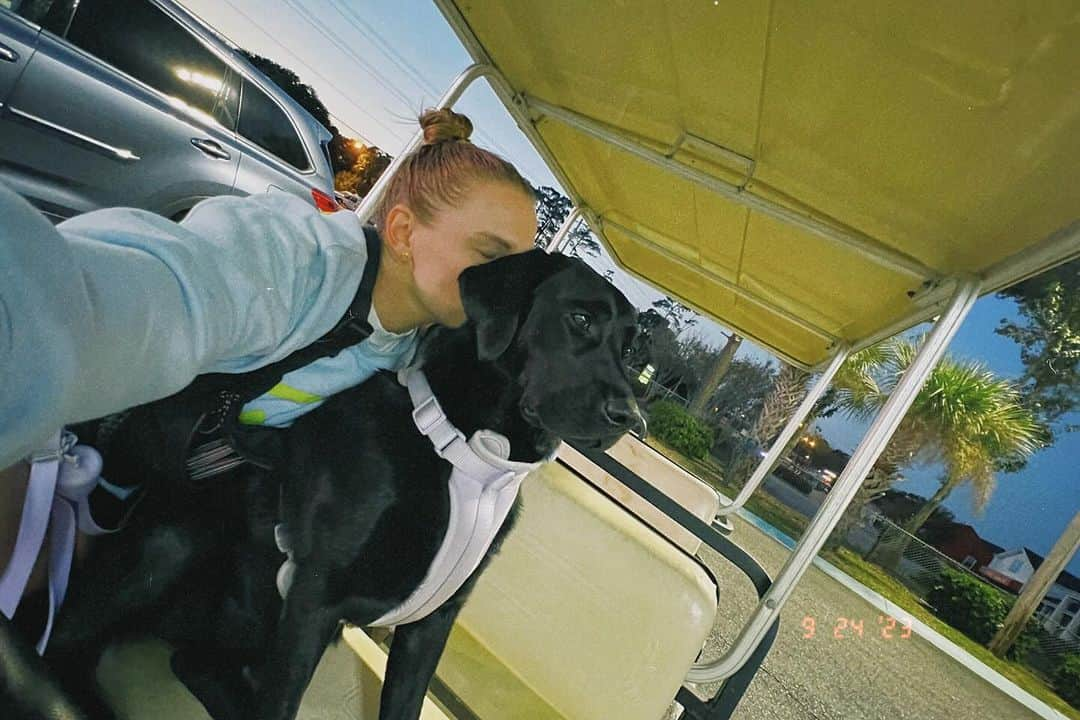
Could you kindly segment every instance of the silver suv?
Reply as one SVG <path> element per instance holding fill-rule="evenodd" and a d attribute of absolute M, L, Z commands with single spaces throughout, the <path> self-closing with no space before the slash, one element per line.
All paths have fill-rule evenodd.
<path fill-rule="evenodd" d="M 245 60 L 238 49 L 187 10 L 168 0 L 0 0 L 0 182 L 5 182 L 56 221 L 99 207 L 122 205 L 144 208 L 177 219 L 201 199 L 214 195 L 262 193 L 274 187 L 297 194 L 328 211 L 336 209 L 328 147 L 332 135 L 305 110 Z"/>

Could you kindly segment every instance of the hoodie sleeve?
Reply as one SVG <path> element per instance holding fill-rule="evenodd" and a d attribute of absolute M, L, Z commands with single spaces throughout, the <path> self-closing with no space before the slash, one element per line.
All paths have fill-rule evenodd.
<path fill-rule="evenodd" d="M 143 210 L 119 208 L 94 211 L 54 226 L 23 199 L 0 185 L 0 469 L 36 450 L 59 426 L 86 420 L 170 395 L 204 372 L 246 372 L 275 361 L 319 338 L 341 318 L 356 292 L 367 257 L 361 227 L 353 213 L 324 215 L 304 201 L 286 193 L 209 199 L 196 206 L 180 225 Z"/>

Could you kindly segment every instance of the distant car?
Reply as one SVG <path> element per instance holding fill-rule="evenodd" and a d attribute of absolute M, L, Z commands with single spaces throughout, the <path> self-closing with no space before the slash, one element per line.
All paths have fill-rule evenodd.
<path fill-rule="evenodd" d="M 784 457 L 777 464 L 773 471 L 776 476 L 786 481 L 805 494 L 812 492 L 818 485 L 818 476 L 813 469 L 794 462 L 788 457 Z"/>
<path fill-rule="evenodd" d="M 817 487 L 825 492 L 829 492 L 832 488 L 833 484 L 837 478 L 837 474 L 833 471 L 828 469 L 818 469 L 819 478 Z"/>
<path fill-rule="evenodd" d="M 339 205 L 345 209 L 350 210 L 356 210 L 359 206 L 362 199 L 356 193 L 347 191 L 335 191 L 335 198 Z"/>
<path fill-rule="evenodd" d="M 174 219 L 182 216 L 199 200 L 216 195 L 261 193 L 276 188 L 299 195 L 326 211 L 337 210 L 328 146 L 331 134 L 303 108 L 245 60 L 237 48 L 184 8 L 169 0 L 0 0 L 0 179 L 56 221 L 96 208 L 119 205 L 141 207 Z"/>

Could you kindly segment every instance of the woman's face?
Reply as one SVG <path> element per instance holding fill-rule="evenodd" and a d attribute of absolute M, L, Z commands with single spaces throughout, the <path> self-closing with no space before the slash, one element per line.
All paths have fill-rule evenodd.
<path fill-rule="evenodd" d="M 534 201 L 521 189 L 504 182 L 485 181 L 474 184 L 457 207 L 438 209 L 430 224 L 417 223 L 412 233 L 413 276 L 420 301 L 440 325 L 459 327 L 466 319 L 457 279 L 465 268 L 485 263 L 502 256 L 528 251 L 533 248 L 537 221 Z"/>

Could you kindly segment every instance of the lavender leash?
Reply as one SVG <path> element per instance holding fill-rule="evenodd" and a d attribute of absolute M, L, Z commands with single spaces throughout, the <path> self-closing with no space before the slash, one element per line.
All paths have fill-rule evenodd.
<path fill-rule="evenodd" d="M 101 455 L 92 447 L 77 444 L 77 436 L 63 429 L 54 434 L 45 448 L 31 456 L 31 473 L 15 548 L 7 567 L 0 578 L 0 612 L 10 619 L 15 614 L 47 534 L 50 539 L 48 568 L 49 586 L 49 611 L 45 629 L 37 645 L 38 654 L 43 654 L 53 626 L 55 616 L 63 602 L 66 593 L 75 545 L 76 528 L 89 535 L 99 535 L 116 531 L 101 528 L 90 516 L 88 497 L 99 482 L 102 463 Z"/>

